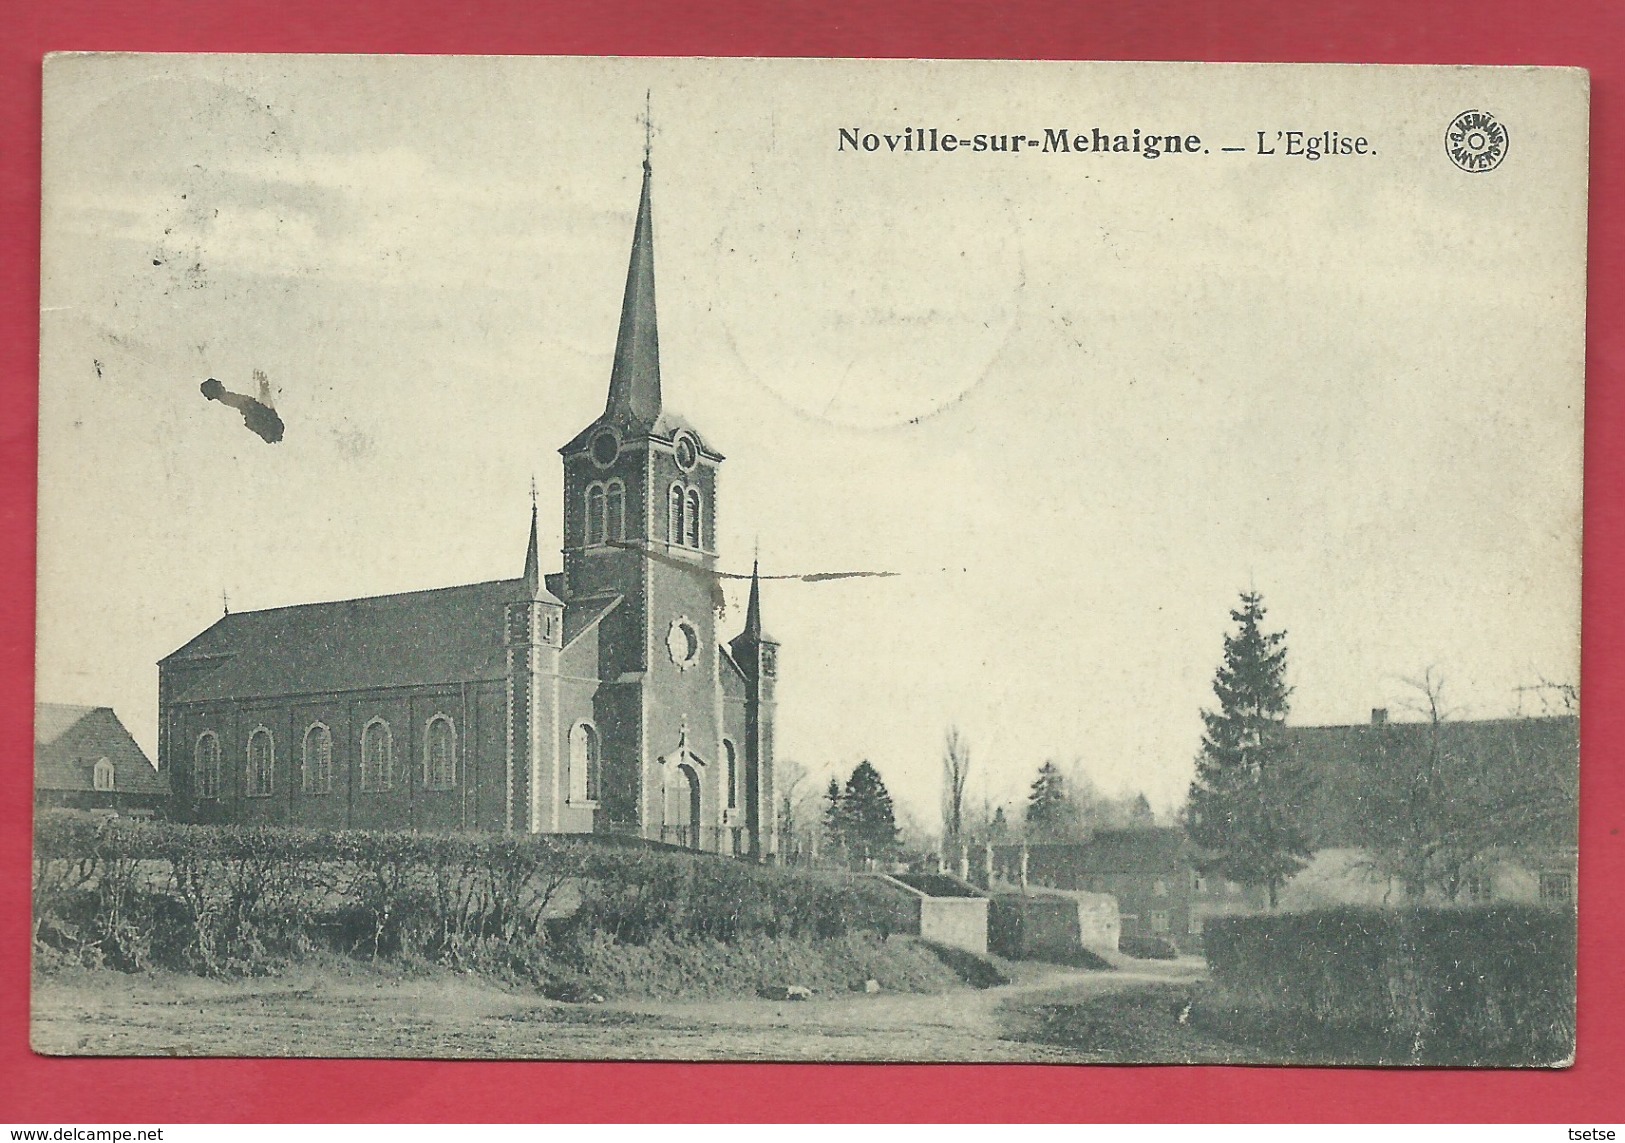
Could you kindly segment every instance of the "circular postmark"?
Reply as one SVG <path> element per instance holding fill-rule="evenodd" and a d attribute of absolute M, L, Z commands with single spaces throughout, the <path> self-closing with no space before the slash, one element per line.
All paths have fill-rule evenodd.
<path fill-rule="evenodd" d="M 1462 170 L 1471 173 L 1480 173 L 1492 170 L 1499 166 L 1506 156 L 1509 140 L 1506 128 L 1489 112 L 1473 109 L 1458 114 L 1450 123 L 1445 133 L 1445 148 L 1450 159 Z"/>

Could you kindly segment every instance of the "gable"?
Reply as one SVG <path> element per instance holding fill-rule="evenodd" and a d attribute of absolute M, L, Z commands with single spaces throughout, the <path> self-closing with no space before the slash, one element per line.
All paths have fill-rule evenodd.
<path fill-rule="evenodd" d="M 115 767 L 115 792 L 154 795 L 167 794 L 168 786 L 111 708 L 74 707 L 40 702 L 36 707 L 35 752 L 35 789 L 87 791 L 94 788 L 94 769 L 97 759 L 107 757 Z"/>

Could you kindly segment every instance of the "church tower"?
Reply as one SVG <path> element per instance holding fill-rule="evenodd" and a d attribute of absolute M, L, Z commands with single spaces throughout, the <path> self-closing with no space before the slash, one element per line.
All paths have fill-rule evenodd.
<path fill-rule="evenodd" d="M 729 803 L 725 759 L 740 748 L 725 731 L 720 676 L 723 667 L 716 622 L 721 600 L 716 573 L 716 496 L 721 454 L 663 404 L 656 314 L 650 164 L 646 156 L 607 401 L 603 413 L 560 450 L 564 467 L 564 536 L 562 596 L 568 606 L 620 597 L 598 626 L 598 683 L 592 711 L 602 752 L 601 828 L 697 848 L 722 849 L 723 807 Z"/>

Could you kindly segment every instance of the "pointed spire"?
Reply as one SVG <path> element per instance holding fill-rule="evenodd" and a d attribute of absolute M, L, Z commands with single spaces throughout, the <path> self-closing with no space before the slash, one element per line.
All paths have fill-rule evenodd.
<path fill-rule="evenodd" d="M 523 576 L 532 599 L 538 596 L 541 583 L 539 568 L 538 513 L 533 484 L 532 495 L 532 511 L 527 552 Z"/>
<path fill-rule="evenodd" d="M 753 560 L 752 576 L 743 635 L 748 638 L 760 641 L 763 634 L 761 616 L 759 577 L 759 560 Z"/>
<path fill-rule="evenodd" d="M 651 168 L 646 149 L 641 190 L 605 415 L 610 421 L 646 429 L 654 425 L 662 410 L 658 340 L 656 316 L 651 209 Z"/>

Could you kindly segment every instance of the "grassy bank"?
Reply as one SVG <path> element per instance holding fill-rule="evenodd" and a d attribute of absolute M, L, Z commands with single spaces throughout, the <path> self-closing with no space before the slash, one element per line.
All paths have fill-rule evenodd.
<path fill-rule="evenodd" d="M 996 983 L 997 973 L 901 936 L 912 923 L 903 893 L 874 879 L 784 870 L 695 854 L 557 838 L 424 835 L 210 827 L 46 813 L 37 821 L 33 885 L 35 966 L 41 971 L 105 968 L 129 972 L 164 970 L 218 977 L 265 976 L 327 955 L 471 971 L 564 997 L 748 995 L 793 984 L 834 993 L 877 981 L 884 990 L 929 991 L 968 981 Z"/>
<path fill-rule="evenodd" d="M 799 938 L 754 936 L 733 942 L 675 940 L 662 937 L 641 946 L 598 941 L 553 966 L 558 979 L 607 997 L 687 999 L 774 995 L 790 983 L 808 988 L 817 996 L 841 995 L 860 990 L 872 979 L 885 992 L 937 992 L 969 983 L 982 988 L 1002 981 L 995 972 L 990 978 L 985 960 L 968 967 L 959 955 L 910 937 L 881 938 L 870 933 L 820 940 Z"/>

